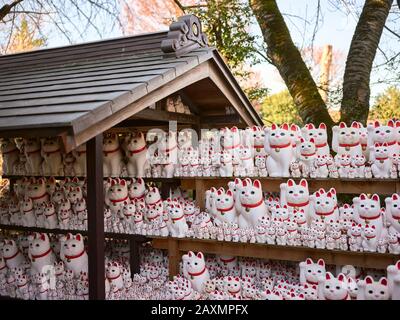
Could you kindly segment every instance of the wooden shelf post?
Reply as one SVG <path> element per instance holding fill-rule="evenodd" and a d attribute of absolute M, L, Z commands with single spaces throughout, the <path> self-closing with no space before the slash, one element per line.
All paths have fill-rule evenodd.
<path fill-rule="evenodd" d="M 196 202 L 197 206 L 199 206 L 201 210 L 204 210 L 205 208 L 205 195 L 206 191 L 205 180 L 201 179 L 196 179 L 195 182 L 195 186 Z"/>
<path fill-rule="evenodd" d="M 105 299 L 105 278 L 104 229 L 104 211 L 103 178 L 103 135 L 99 134 L 87 142 L 87 198 L 88 220 L 88 247 L 89 269 L 89 300 L 100 300 Z"/>
<path fill-rule="evenodd" d="M 132 278 L 134 274 L 136 274 L 140 273 L 140 245 L 138 241 L 134 239 L 130 239 L 129 241 L 130 251 L 130 264 L 131 272 Z"/>
<path fill-rule="evenodd" d="M 168 238 L 168 248 L 169 268 L 169 275 L 171 280 L 172 280 L 174 276 L 179 274 L 179 266 L 180 258 L 181 258 L 178 246 L 178 240 L 173 238 Z"/>

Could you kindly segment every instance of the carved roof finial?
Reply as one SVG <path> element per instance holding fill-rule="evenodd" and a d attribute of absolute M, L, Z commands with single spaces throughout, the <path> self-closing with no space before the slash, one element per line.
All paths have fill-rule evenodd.
<path fill-rule="evenodd" d="M 201 23 L 197 16 L 193 15 L 186 15 L 178 18 L 178 21 L 174 22 L 170 25 L 169 31 L 166 39 L 161 42 L 161 49 L 165 54 L 174 56 L 179 57 L 195 49 L 208 46 L 208 41 L 206 35 L 202 32 L 202 28 Z"/>

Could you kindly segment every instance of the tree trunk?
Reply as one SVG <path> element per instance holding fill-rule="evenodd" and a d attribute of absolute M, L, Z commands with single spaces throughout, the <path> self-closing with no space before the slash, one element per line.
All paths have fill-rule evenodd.
<path fill-rule="evenodd" d="M 10 13 L 11 9 L 24 0 L 15 0 L 10 4 L 6 4 L 1 7 L 0 8 L 0 21 L 4 21 L 2 20 Z"/>
<path fill-rule="evenodd" d="M 285 82 L 292 97 L 299 111 L 300 116 L 305 123 L 313 123 L 317 125 L 323 121 L 329 128 L 334 124 L 327 110 L 326 105 L 319 94 L 317 86 L 303 60 L 299 51 L 292 41 L 289 31 L 277 5 L 275 0 L 250 0 L 251 6 L 262 31 L 264 39 L 268 47 L 267 54 L 279 72 Z"/>
<path fill-rule="evenodd" d="M 350 125 L 352 121 L 356 120 L 362 122 L 365 126 L 368 116 L 369 110 L 370 88 L 370 75 L 373 63 L 383 29 L 392 4 L 393 0 L 366 0 L 360 17 L 357 24 L 351 43 L 346 63 L 343 85 L 343 96 L 341 106 L 341 120 Z"/>

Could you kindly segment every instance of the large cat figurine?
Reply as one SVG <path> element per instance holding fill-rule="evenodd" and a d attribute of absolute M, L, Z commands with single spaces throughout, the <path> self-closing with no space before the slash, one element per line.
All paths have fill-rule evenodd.
<path fill-rule="evenodd" d="M 360 140 L 360 130 L 358 122 L 353 122 L 349 128 L 343 121 L 337 126 L 332 127 L 333 134 L 332 143 L 332 148 L 337 154 L 335 158 L 339 157 L 344 154 L 347 154 L 353 157 L 357 155 L 361 156 L 363 154 L 361 145 Z"/>
<path fill-rule="evenodd" d="M 385 198 L 386 210 L 386 218 L 390 225 L 389 229 L 389 233 L 400 233 L 400 197 L 398 194 L 394 194 L 390 197 Z"/>
<path fill-rule="evenodd" d="M 268 156 L 266 162 L 267 170 L 271 177 L 289 177 L 290 175 L 289 168 L 294 159 L 295 154 L 290 133 L 288 124 L 284 124 L 279 127 L 275 124 L 273 124 L 272 127 L 265 130 L 266 134 L 264 145 L 265 150 Z"/>

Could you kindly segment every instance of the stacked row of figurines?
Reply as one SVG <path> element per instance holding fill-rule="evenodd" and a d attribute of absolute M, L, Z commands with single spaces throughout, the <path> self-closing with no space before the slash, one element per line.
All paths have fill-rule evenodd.
<path fill-rule="evenodd" d="M 159 132 L 155 142 L 147 143 L 145 135 L 141 132 L 134 132 L 126 134 L 105 134 L 103 145 L 104 160 L 103 165 L 105 176 L 120 177 L 164 177 L 183 176 L 262 177 L 269 176 L 273 177 L 350 178 L 395 178 L 399 177 L 400 161 L 400 121 L 389 120 L 385 126 L 376 121 L 365 128 L 359 122 L 354 122 L 348 127 L 344 122 L 332 128 L 332 149 L 336 155 L 332 157 L 328 141 L 327 127 L 322 123 L 317 127 L 310 123 L 302 127 L 285 124 L 278 126 L 274 124 L 270 127 L 251 127 L 242 130 L 235 127 L 203 132 L 200 141 L 194 138 L 198 135 L 192 130 L 176 132 Z M 32 139 L 7 139 L 2 141 L 1 150 L 3 157 L 3 173 L 10 175 L 50 175 L 81 176 L 86 174 L 86 146 L 82 145 L 68 154 L 63 153 L 61 140 L 57 138 Z"/>
<path fill-rule="evenodd" d="M 28 227 L 40 227 L 50 229 L 87 230 L 86 190 L 86 184 L 85 180 L 80 180 L 76 177 L 72 179 L 68 178 L 58 181 L 52 177 L 47 179 L 45 178 L 29 178 L 25 177 L 16 181 L 14 188 L 14 192 L 8 192 L 2 195 L 0 199 L 0 224 L 14 225 Z"/>
<path fill-rule="evenodd" d="M 400 197 L 397 193 L 385 199 L 385 207 L 381 207 L 380 197 L 375 194 L 370 197 L 363 194 L 353 199 L 353 205 L 338 203 L 335 189 L 326 190 L 321 189 L 310 195 L 307 182 L 304 178 L 297 184 L 291 179 L 281 185 L 280 197 L 263 193 L 261 181 L 248 178 L 242 180 L 238 178 L 228 183 L 228 190 L 212 188 L 206 192 L 205 211 L 201 211 L 194 201 L 189 199 L 186 193 L 178 189 L 170 191 L 170 197 L 163 200 L 157 187 L 146 185 L 142 178 L 134 179 L 109 178 L 104 182 L 105 204 L 104 220 L 105 231 L 153 236 L 191 237 L 224 241 L 277 244 L 281 245 L 304 246 L 321 249 L 400 253 Z M 57 182 L 53 179 L 36 178 L 24 178 L 17 182 L 14 193 L 3 196 L 0 208 L 0 223 L 5 224 L 54 228 L 84 230 L 87 225 L 87 214 L 85 196 L 86 184 L 76 178 Z"/>
<path fill-rule="evenodd" d="M 360 271 L 350 265 L 335 268 L 337 276 L 333 276 L 334 270 L 328 271 L 324 261 L 320 259 L 315 263 L 309 258 L 299 264 L 299 268 L 289 264 L 285 265 L 278 262 L 259 261 L 246 258 L 229 257 L 221 256 L 217 258 L 210 257 L 206 259 L 201 252 L 196 254 L 190 251 L 182 257 L 181 272 L 182 276 L 175 277 L 169 286 L 173 299 L 183 299 L 188 291 L 187 286 L 191 287 L 193 291 L 201 293 L 205 298 L 212 299 L 250 300 L 254 299 L 281 300 L 379 300 L 400 300 L 400 261 L 395 265 L 388 266 L 386 272 L 372 272 L 362 280 Z"/>
<path fill-rule="evenodd" d="M 83 236 L 79 234 L 75 235 L 69 234 L 56 237 L 51 237 L 47 234 L 43 233 L 36 233 L 28 236 L 22 234 L 17 238 L 5 238 L 0 241 L 0 295 L 14 297 L 12 298 L 45 300 L 52 299 L 79 299 L 84 300 L 88 299 L 89 286 L 88 285 L 88 256 L 85 249 Z"/>

